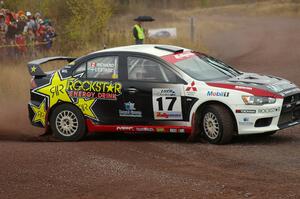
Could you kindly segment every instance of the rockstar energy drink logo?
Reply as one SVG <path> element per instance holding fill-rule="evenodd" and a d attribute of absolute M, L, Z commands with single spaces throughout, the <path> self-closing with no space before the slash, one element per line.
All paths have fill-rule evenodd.
<path fill-rule="evenodd" d="M 95 98 L 99 99 L 116 100 L 118 96 L 122 94 L 122 87 L 121 83 L 115 82 L 116 83 L 111 82 L 99 81 L 85 81 L 75 80 L 71 80 L 67 82 L 67 87 L 66 89 L 70 97 L 79 98 Z M 59 91 L 59 87 L 57 91 L 58 93 Z"/>

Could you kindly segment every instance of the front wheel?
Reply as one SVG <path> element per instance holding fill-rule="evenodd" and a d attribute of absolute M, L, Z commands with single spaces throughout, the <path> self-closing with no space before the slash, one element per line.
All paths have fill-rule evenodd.
<path fill-rule="evenodd" d="M 52 113 L 50 117 L 50 122 L 51 128 L 55 137 L 62 140 L 67 141 L 77 141 L 81 139 L 85 136 L 86 129 L 84 119 L 84 117 L 81 111 L 76 107 L 72 105 L 68 104 L 62 104 L 55 108 Z"/>
<path fill-rule="evenodd" d="M 231 141 L 233 135 L 234 129 L 234 121 L 230 113 L 224 106 L 220 105 L 209 105 L 209 106 L 205 108 L 202 114 L 201 121 L 201 127 L 203 134 L 205 138 L 209 142 L 213 144 L 225 144 Z"/>

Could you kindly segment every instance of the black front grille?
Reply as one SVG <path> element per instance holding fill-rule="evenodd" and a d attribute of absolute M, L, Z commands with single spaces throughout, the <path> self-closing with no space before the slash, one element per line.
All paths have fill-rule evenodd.
<path fill-rule="evenodd" d="M 279 121 L 278 125 L 280 126 L 283 125 L 290 123 L 291 123 L 300 119 L 300 93 L 297 94 L 285 97 L 284 100 L 283 104 Z"/>
<path fill-rule="evenodd" d="M 300 93 L 298 94 L 297 94 L 285 97 L 284 100 L 283 105 L 295 102 L 300 101 Z"/>

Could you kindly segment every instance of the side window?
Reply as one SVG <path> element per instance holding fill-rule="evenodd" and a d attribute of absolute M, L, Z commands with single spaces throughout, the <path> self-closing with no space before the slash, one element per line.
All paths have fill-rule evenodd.
<path fill-rule="evenodd" d="M 78 67 L 77 68 L 73 73 L 73 76 L 81 74 L 84 74 L 86 70 L 86 63 L 83 63 Z"/>
<path fill-rule="evenodd" d="M 147 81 L 154 82 L 176 82 L 177 78 L 175 74 L 171 71 L 159 63 L 156 62 L 149 59 L 142 58 L 136 57 L 129 57 L 127 58 L 128 68 L 128 79 L 131 80 Z"/>
<path fill-rule="evenodd" d="M 109 79 L 118 79 L 118 56 L 108 56 L 104 57 L 100 57 L 92 59 L 87 62 L 87 78 Z"/>

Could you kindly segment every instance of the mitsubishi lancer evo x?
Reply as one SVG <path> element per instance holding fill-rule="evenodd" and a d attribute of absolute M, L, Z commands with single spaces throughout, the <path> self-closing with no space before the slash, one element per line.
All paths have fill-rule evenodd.
<path fill-rule="evenodd" d="M 228 143 L 234 135 L 257 134 L 273 134 L 278 130 L 300 124 L 300 89 L 294 84 L 284 79 L 275 76 L 241 72 L 217 59 L 202 53 L 179 47 L 166 45 L 135 45 L 101 50 L 79 58 L 63 57 L 51 57 L 33 61 L 28 63 L 29 72 L 32 76 L 31 85 L 31 99 L 28 106 L 31 123 L 35 126 L 43 127 L 57 138 L 66 141 L 76 141 L 82 139 L 85 135 L 97 132 L 121 132 L 180 133 L 190 134 L 192 139 L 196 135 L 201 135 L 211 143 L 216 144 Z M 41 64 L 56 60 L 65 60 L 69 63 L 59 70 L 52 72 L 43 72 Z"/>

